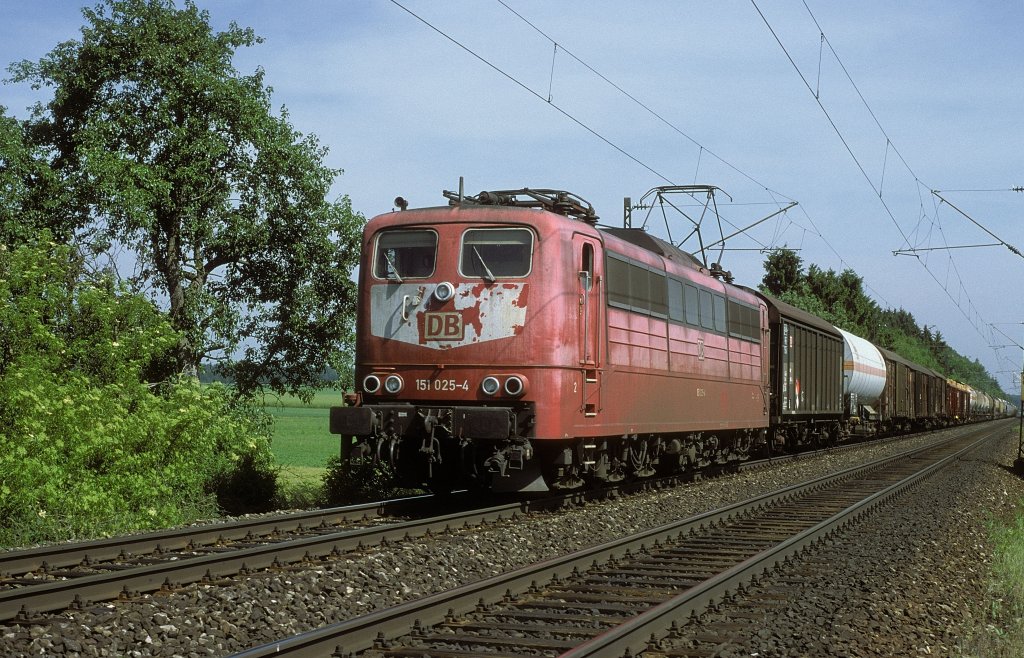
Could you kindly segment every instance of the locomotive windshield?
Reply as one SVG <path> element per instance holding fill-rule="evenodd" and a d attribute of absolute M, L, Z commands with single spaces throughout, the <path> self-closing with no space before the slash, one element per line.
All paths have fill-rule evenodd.
<path fill-rule="evenodd" d="M 511 229 L 468 229 L 463 236 L 460 264 L 460 270 L 463 275 L 469 277 L 479 277 L 491 282 L 500 277 L 522 277 L 528 275 L 531 269 L 532 259 L 533 235 L 529 229 L 521 228 Z"/>
<path fill-rule="evenodd" d="M 435 270 L 437 247 L 437 234 L 432 230 L 395 230 L 383 232 L 377 235 L 374 268 L 374 277 L 400 281 L 407 278 L 423 278 L 431 276 Z"/>

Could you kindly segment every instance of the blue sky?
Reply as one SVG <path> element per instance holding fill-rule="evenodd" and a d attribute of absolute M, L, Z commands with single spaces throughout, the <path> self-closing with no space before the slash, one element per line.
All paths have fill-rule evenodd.
<path fill-rule="evenodd" d="M 933 190 L 1007 243 L 1024 249 L 1024 194 L 1006 191 L 1024 182 L 1024 3 L 795 1 L 647 2 L 504 0 L 399 1 L 438 31 L 388 0 L 257 2 L 200 2 L 218 29 L 234 21 L 264 37 L 265 43 L 237 53 L 234 65 L 245 75 L 262 66 L 276 106 L 286 106 L 296 130 L 315 135 L 330 149 L 329 164 L 346 170 L 334 188 L 367 217 L 390 210 L 397 194 L 418 206 L 442 204 L 441 189 L 456 189 L 462 175 L 468 192 L 529 186 L 567 189 L 590 201 L 606 224 L 621 225 L 623 196 L 639 199 L 649 188 L 667 183 L 718 185 L 734 200 L 722 208 L 726 233 L 755 222 L 792 200 L 800 205 L 730 241 L 721 261 L 742 284 L 755 286 L 763 276 L 761 246 L 799 247 L 802 260 L 830 270 L 854 269 L 882 306 L 904 308 L 966 356 L 980 360 L 1008 392 L 1017 392 L 1024 340 L 1024 260 L 1004 247 L 919 251 L 916 256 L 893 256 L 893 250 L 984 244 L 996 241 L 938 197 Z M 66 1 L 4 2 L 0 30 L 0 63 L 38 59 L 61 41 L 79 37 L 82 3 Z M 0 104 L 17 117 L 41 97 L 25 85 L 0 86 Z"/>

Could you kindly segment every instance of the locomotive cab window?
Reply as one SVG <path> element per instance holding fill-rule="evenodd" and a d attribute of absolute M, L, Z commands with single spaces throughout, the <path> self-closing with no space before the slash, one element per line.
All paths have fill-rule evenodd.
<path fill-rule="evenodd" d="M 431 276 L 435 271 L 437 248 L 437 234 L 431 230 L 393 230 L 380 233 L 376 239 L 373 274 L 378 278 L 400 281 L 409 278 L 423 278 Z"/>
<path fill-rule="evenodd" d="M 503 229 L 468 229 L 463 236 L 460 263 L 460 273 L 467 277 L 478 277 L 488 281 L 509 277 L 524 277 L 530 273 L 532 264 L 533 234 L 529 229 L 521 228 Z"/>

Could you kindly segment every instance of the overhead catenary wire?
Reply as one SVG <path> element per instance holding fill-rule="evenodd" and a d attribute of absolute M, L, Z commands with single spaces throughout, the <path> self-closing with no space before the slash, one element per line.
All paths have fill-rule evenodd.
<path fill-rule="evenodd" d="M 944 203 L 952 208 L 993 238 L 999 241 L 999 244 L 1005 247 L 1017 256 L 1024 258 L 1024 254 L 1018 249 L 1001 238 L 958 207 L 943 197 L 937 192 L 932 193 Z"/>
<path fill-rule="evenodd" d="M 772 190 L 766 185 L 738 167 L 725 159 L 701 143 L 655 110 L 648 104 L 638 98 L 586 62 L 553 38 L 527 18 L 507 4 L 504 0 L 496 0 L 502 6 L 555 46 L 556 49 L 561 51 L 651 115 L 666 126 L 699 148 L 700 152 L 699 156 L 706 152 L 727 167 L 746 179 L 769 192 L 773 192 L 785 197 L 790 201 L 794 200 L 779 192 Z"/>
<path fill-rule="evenodd" d="M 549 78 L 549 90 L 547 98 L 531 88 L 525 83 L 428 21 L 405 6 L 397 0 L 391 0 L 392 3 L 438 34 L 457 46 L 536 98 L 544 102 L 600 140 L 668 184 L 673 185 L 677 183 L 623 148 L 554 102 L 554 59 Z M 666 120 L 640 101 L 574 55 L 544 33 L 531 22 L 503 3 L 500 3 L 554 44 L 554 56 L 561 51 L 572 57 L 586 68 L 619 91 L 646 109 L 677 132 L 736 172 L 767 191 L 773 197 L 786 195 L 769 189 L 749 175 L 718 156 Z M 747 236 L 765 250 L 765 245 L 755 238 Z M 726 219 L 727 223 L 735 228 L 735 224 Z M 777 207 L 782 207 L 781 203 L 776 202 Z"/>
<path fill-rule="evenodd" d="M 553 108 L 561 114 L 615 150 L 663 181 L 669 184 L 675 184 L 672 180 L 621 147 L 549 99 L 538 93 L 520 80 L 437 27 L 396 0 L 391 0 L 392 3 L 441 36 L 446 39 L 521 88 Z"/>
<path fill-rule="evenodd" d="M 875 192 L 894 225 L 904 239 L 905 244 L 910 245 L 910 241 L 884 199 L 880 189 L 874 184 L 863 165 L 846 138 L 825 106 L 819 95 L 815 91 L 770 23 L 757 4 L 755 0 L 750 0 L 756 10 L 806 87 L 811 94 L 848 153 L 870 186 Z"/>
<path fill-rule="evenodd" d="M 942 193 L 950 192 L 961 193 L 990 193 L 1011 192 L 1015 192 L 1019 193 L 1024 192 L 1024 186 L 1017 186 L 1009 188 L 970 189 L 955 189 L 933 190 L 933 192 Z"/>
<path fill-rule="evenodd" d="M 794 198 L 773 189 L 707 147 L 655 110 L 647 103 L 641 100 L 579 57 L 527 18 L 507 4 L 504 0 L 496 1 L 551 43 L 557 51 L 561 51 L 637 105 L 659 121 L 694 145 L 698 147 L 698 160 L 694 178 L 695 183 L 702 157 L 705 152 L 730 169 L 766 191 L 780 209 L 784 204 L 774 197 L 778 196 L 783 198 L 788 202 L 794 202 Z M 853 270 L 852 267 L 816 226 L 805 208 L 801 206 L 800 211 L 812 225 L 814 235 L 823 242 L 836 257 L 843 267 Z M 864 281 L 864 285 L 871 291 L 873 295 L 885 304 L 890 305 L 881 293 Z M 754 239 L 761 247 L 762 251 L 770 249 L 759 241 Z"/>
<path fill-rule="evenodd" d="M 554 108 L 565 117 L 610 147 L 666 183 L 675 184 L 670 178 L 653 167 L 555 102 L 557 95 L 555 76 L 557 59 L 562 55 L 569 57 L 648 113 L 698 149 L 700 159 L 706 150 L 708 155 L 767 192 L 773 199 L 777 196 L 792 200 L 789 196 L 774 190 L 702 144 L 643 101 L 606 76 L 549 35 L 503 0 L 497 0 L 501 6 L 521 20 L 551 43 L 551 63 L 546 97 L 525 83 L 406 7 L 398 0 L 392 0 L 393 4 L 438 34 L 538 99 Z M 887 178 L 885 168 L 877 186 L 853 147 L 830 114 L 821 95 L 821 57 L 826 48 L 838 63 L 880 132 L 885 138 L 886 151 L 884 168 L 888 166 L 890 152 L 896 156 L 920 187 L 922 183 L 884 128 L 808 6 L 803 3 L 818 29 L 820 40 L 818 82 L 815 90 L 810 84 L 755 1 L 751 0 L 754 7 L 813 96 L 841 142 L 882 205 L 906 246 L 913 248 L 919 230 L 926 240 L 937 229 L 941 235 L 942 227 L 924 211 L 923 200 L 918 224 L 913 233 L 906 233 L 886 198 L 885 185 Z M 818 228 L 805 207 L 799 208 L 812 228 L 811 232 L 825 243 L 843 266 L 852 269 L 841 254 Z M 946 275 L 947 282 L 943 284 L 925 261 L 919 258 L 920 263 L 954 303 L 958 303 L 948 287 L 949 270 Z M 977 331 L 982 333 L 972 317 L 973 304 L 967 294 L 968 311 L 960 310 Z M 877 298 L 888 306 L 892 305 L 864 279 L 864 285 Z M 950 263 L 959 283 L 959 289 L 966 294 L 966 288 L 952 259 Z M 776 224 L 775 238 L 781 237 L 783 221 Z M 932 229 L 923 231 L 929 221 Z M 793 218 L 786 218 L 790 225 L 794 225 Z M 809 229 L 801 227 L 805 236 Z M 766 248 L 760 241 L 748 236 Z M 697 174 L 701 170 L 698 161 Z M 779 207 L 784 205 L 775 199 Z"/>
<path fill-rule="evenodd" d="M 954 299 L 947 282 L 943 283 L 922 258 L 912 251 L 926 251 L 913 245 L 909 236 L 897 219 L 891 207 L 886 201 L 880 184 L 876 186 L 846 137 L 829 112 L 820 94 L 812 86 L 755 0 L 751 0 L 752 5 L 805 85 L 864 178 L 876 195 L 885 211 L 902 238 L 907 249 L 897 250 L 893 253 L 912 253 L 927 273 L 947 295 L 967 321 L 981 337 L 986 338 L 980 325 L 983 321 L 963 283 L 947 242 L 944 249 L 957 277 L 960 291 L 966 293 L 966 311 L 962 299 Z M 886 147 L 886 160 L 883 167 L 887 164 L 889 150 L 895 153 L 918 187 L 919 195 L 924 184 L 914 171 L 882 125 L 877 116 L 858 87 L 805 0 L 803 5 L 818 30 L 822 44 L 827 46 L 881 134 L 884 138 Z M 993 234 L 968 216 L 980 228 L 994 237 L 1013 252 L 1021 255 L 1013 247 Z M 912 234 L 917 234 L 925 217 L 923 201 L 920 205 L 922 212 Z M 936 224 L 938 207 L 936 210 L 936 218 L 931 220 L 933 229 L 937 228 L 945 243 L 945 237 L 940 224 Z M 885 175 L 883 168 L 882 181 Z"/>
<path fill-rule="evenodd" d="M 669 178 L 613 142 L 553 102 L 554 58 L 561 51 L 678 134 L 698 148 L 701 155 L 705 152 L 739 175 L 766 191 L 778 208 L 782 208 L 785 204 L 775 197 L 780 197 L 789 202 L 795 201 L 792 197 L 771 188 L 708 148 L 660 114 L 649 105 L 632 94 L 576 55 L 502 0 L 497 1 L 506 9 L 533 29 L 552 44 L 553 56 L 549 81 L 549 92 L 546 98 L 523 82 L 406 7 L 397 0 L 390 0 L 395 5 L 438 34 L 465 51 L 538 99 L 551 106 L 566 117 L 662 180 L 675 185 Z M 851 266 L 815 224 L 805 208 L 801 206 L 800 211 L 812 227 L 812 231 L 801 226 L 803 236 L 811 233 L 823 242 L 845 268 L 853 270 Z M 883 303 L 891 306 L 881 293 L 864 280 L 864 285 Z M 773 249 L 752 236 L 748 235 L 764 251 Z M 735 224 L 727 220 L 730 226 L 737 228 Z M 798 250 L 803 246 L 802 238 Z"/>

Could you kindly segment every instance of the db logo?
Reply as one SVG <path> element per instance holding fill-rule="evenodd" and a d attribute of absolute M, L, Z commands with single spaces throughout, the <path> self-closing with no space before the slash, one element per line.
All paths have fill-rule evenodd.
<path fill-rule="evenodd" d="M 461 341 L 464 337 L 464 328 L 461 314 L 448 312 L 424 313 L 424 339 L 438 341 Z"/>

